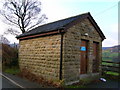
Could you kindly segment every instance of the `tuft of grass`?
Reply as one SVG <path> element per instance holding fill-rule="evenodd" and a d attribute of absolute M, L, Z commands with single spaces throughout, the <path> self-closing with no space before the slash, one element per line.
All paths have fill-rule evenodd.
<path fill-rule="evenodd" d="M 16 74 L 20 73 L 20 72 L 19 68 L 7 68 L 7 70 L 6 68 L 4 72 L 7 73 L 16 75 Z"/>
<path fill-rule="evenodd" d="M 106 74 L 115 75 L 113 76 L 118 76 L 120 74 L 116 72 L 112 72 L 108 71 L 107 73 L 106 71 Z"/>

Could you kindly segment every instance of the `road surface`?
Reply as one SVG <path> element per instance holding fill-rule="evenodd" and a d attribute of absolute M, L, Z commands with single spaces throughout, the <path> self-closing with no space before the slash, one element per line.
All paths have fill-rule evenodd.
<path fill-rule="evenodd" d="M 0 89 L 2 85 L 2 88 L 20 88 L 5 78 L 3 76 L 2 78 L 0 74 Z M 1 81 L 2 81 L 2 82 L 1 83 Z"/>

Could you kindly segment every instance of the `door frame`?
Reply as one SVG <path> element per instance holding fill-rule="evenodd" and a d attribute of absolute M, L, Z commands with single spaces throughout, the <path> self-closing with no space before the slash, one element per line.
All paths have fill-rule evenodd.
<path fill-rule="evenodd" d="M 87 49 L 86 54 L 86 66 L 87 70 L 86 68 L 86 73 L 82 73 L 84 74 L 87 74 L 88 72 L 88 67 L 89 69 L 88 64 L 89 60 L 88 62 L 89 58 L 88 60 L 89 47 L 89 40 L 83 39 L 81 39 L 80 46 L 81 49 L 81 43 L 83 41 L 87 42 L 86 43 L 86 51 Z M 80 58 L 80 75 L 82 75 L 81 70 L 81 55 Z M 80 51 L 80 56 L 81 54 L 81 50 Z"/>
<path fill-rule="evenodd" d="M 98 61 L 97 59 L 98 64 L 96 65 L 99 65 L 95 68 L 98 68 L 98 71 L 94 71 L 93 67 L 94 68 L 93 66 L 94 62 L 94 61 L 93 59 L 92 69 L 92 73 L 98 73 L 99 71 L 99 67 L 100 63 L 99 60 L 100 62 L 99 57 L 99 50 L 100 52 L 99 47 L 99 42 L 93 41 L 93 56 L 94 54 L 94 44 L 96 44 L 96 57 L 98 57 Z"/>

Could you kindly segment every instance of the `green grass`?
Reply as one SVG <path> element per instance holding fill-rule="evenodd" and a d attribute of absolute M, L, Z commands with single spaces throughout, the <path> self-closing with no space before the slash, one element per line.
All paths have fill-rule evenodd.
<path fill-rule="evenodd" d="M 112 67 L 113 63 L 110 63 L 102 62 L 102 65 L 111 65 Z"/>
<path fill-rule="evenodd" d="M 110 56 L 113 57 L 118 57 L 118 53 L 111 53 Z"/>
<path fill-rule="evenodd" d="M 12 74 L 16 74 L 20 73 L 20 70 L 17 68 L 7 68 L 7 70 L 6 68 L 4 72 L 7 73 Z"/>
<path fill-rule="evenodd" d="M 114 66 L 119 67 L 119 64 L 110 63 L 104 62 L 102 62 L 102 65 L 104 65 L 108 66 L 106 65 L 110 66 Z"/>
<path fill-rule="evenodd" d="M 120 74 L 116 72 L 112 72 L 108 71 L 107 73 L 106 71 L 106 74 L 115 75 L 113 76 L 118 76 Z"/>
<path fill-rule="evenodd" d="M 104 51 L 103 53 L 102 51 L 102 56 L 105 57 L 109 57 L 113 58 L 114 57 L 118 57 L 118 53 L 116 52 Z"/>
<path fill-rule="evenodd" d="M 102 60 L 105 61 L 112 61 L 113 58 L 110 58 L 102 57 Z"/>
<path fill-rule="evenodd" d="M 116 52 L 110 52 L 110 50 L 105 50 L 107 51 L 103 51 L 102 54 L 102 61 L 114 61 L 115 58 L 118 58 L 118 53 Z M 108 71 L 106 72 L 105 73 L 105 74 L 114 76 L 118 76 L 120 74 L 117 72 Z M 119 64 L 110 63 L 102 62 L 102 65 L 104 65 L 108 66 L 106 65 L 110 66 L 114 66 L 119 67 Z"/>

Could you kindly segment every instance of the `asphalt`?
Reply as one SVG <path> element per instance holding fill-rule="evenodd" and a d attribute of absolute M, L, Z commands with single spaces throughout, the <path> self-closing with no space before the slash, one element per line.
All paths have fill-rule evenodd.
<path fill-rule="evenodd" d="M 18 87 L 23 88 L 43 88 L 40 84 L 33 82 L 30 81 L 26 79 L 24 79 L 15 75 L 4 73 L 3 72 L 3 77 L 7 79 L 11 82 L 18 86 Z M 4 83 L 3 82 L 3 84 L 4 84 Z"/>
<path fill-rule="evenodd" d="M 92 83 L 87 85 L 88 88 L 119 88 L 119 90 L 120 90 L 120 81 L 116 80 L 114 80 L 106 79 L 106 82 L 101 81 L 96 83 Z"/>
<path fill-rule="evenodd" d="M 13 83 L 7 79 L 3 77 L 2 78 L 2 89 L 7 88 L 21 88 L 17 86 Z"/>
<path fill-rule="evenodd" d="M 15 84 L 17 87 L 22 88 L 44 88 L 44 87 L 37 83 L 33 82 L 32 82 L 24 78 L 24 79 L 15 75 L 5 73 L 4 72 L 2 76 L 11 82 Z M 102 82 L 101 80 L 101 82 L 93 83 L 86 85 L 87 88 L 119 88 L 120 90 L 120 81 L 114 80 L 106 79 L 106 82 Z M 3 81 L 3 85 L 4 87 L 4 83 Z M 4 78 L 5 83 L 6 81 Z"/>

